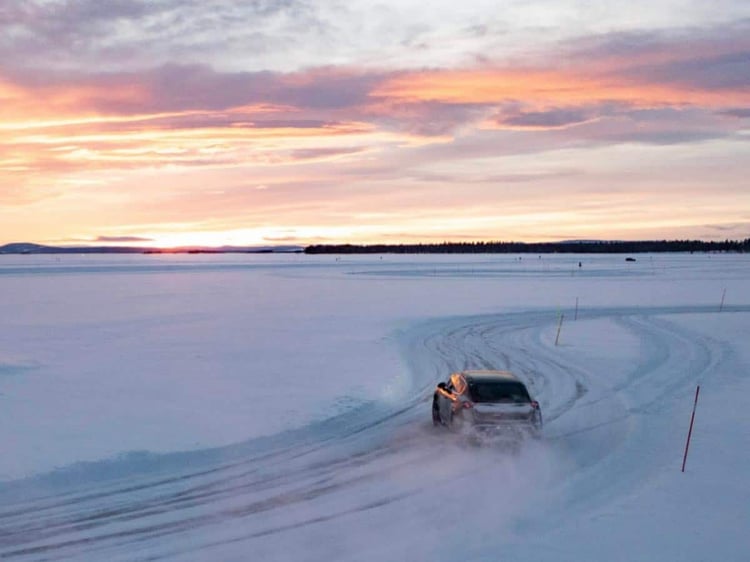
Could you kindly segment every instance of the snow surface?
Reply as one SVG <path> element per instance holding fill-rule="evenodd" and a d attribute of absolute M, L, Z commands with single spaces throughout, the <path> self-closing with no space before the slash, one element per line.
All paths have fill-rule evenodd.
<path fill-rule="evenodd" d="M 0 256 L 0 446 L 0 558 L 12 560 L 310 560 L 507 560 L 530 561 L 627 560 L 750 561 L 750 292 L 750 256 L 698 255 L 637 255 L 637 262 L 625 262 L 625 256 L 321 256 L 287 255 Z M 500 446 L 477 447 L 430 425 L 430 399 L 435 383 L 462 368 L 508 368 L 523 378 L 544 409 L 545 437 L 514 452 Z M 686 473 L 679 472 L 696 385 L 702 387 Z M 555 341 L 560 315 L 564 315 L 558 346 Z"/>

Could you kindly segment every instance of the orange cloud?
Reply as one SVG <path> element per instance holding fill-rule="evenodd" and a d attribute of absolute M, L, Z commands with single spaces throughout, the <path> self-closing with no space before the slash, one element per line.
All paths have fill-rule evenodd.
<path fill-rule="evenodd" d="M 96 84 L 75 83 L 71 84 L 59 84 L 40 86 L 23 86 L 0 79 L 0 114 L 5 126 L 30 118 L 39 121 L 54 121 L 73 116 L 77 119 L 85 117 L 103 115 L 96 108 L 96 100 L 106 98 L 111 103 L 139 104 L 147 98 L 147 91 L 139 84 L 120 84 L 114 88 Z"/>
<path fill-rule="evenodd" d="M 578 70 L 500 69 L 480 69 L 476 70 L 439 70 L 405 73 L 392 78 L 381 85 L 372 95 L 377 98 L 395 99 L 405 103 L 432 102 L 491 105 L 513 100 L 540 107 L 551 105 L 575 105 L 599 101 L 626 102 L 639 106 L 696 104 L 721 107 L 733 104 L 747 103 L 750 96 L 747 89 L 740 88 L 733 91 L 690 88 L 674 84 L 640 83 L 634 79 L 613 74 L 592 76 Z"/>

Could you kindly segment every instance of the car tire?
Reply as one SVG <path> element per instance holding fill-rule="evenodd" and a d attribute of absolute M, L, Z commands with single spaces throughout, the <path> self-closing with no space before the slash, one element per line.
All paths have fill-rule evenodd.
<path fill-rule="evenodd" d="M 432 402 L 432 417 L 433 425 L 436 426 L 442 425 L 442 422 L 440 418 L 439 406 L 437 396 L 435 395 Z"/>
<path fill-rule="evenodd" d="M 541 439 L 542 429 L 543 425 L 541 412 L 538 412 L 535 420 L 533 426 L 533 431 L 532 436 L 536 439 Z"/>

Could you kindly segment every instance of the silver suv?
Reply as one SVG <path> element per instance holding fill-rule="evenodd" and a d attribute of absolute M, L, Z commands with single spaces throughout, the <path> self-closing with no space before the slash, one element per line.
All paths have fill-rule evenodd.
<path fill-rule="evenodd" d="M 524 433 L 539 437 L 542 427 L 542 415 L 539 403 L 531 398 L 524 384 L 509 371 L 490 371 L 468 370 L 451 374 L 449 380 L 438 384 L 434 393 L 432 407 L 432 417 L 434 425 L 441 425 L 449 427 L 468 427 L 482 433 L 517 434 Z"/>

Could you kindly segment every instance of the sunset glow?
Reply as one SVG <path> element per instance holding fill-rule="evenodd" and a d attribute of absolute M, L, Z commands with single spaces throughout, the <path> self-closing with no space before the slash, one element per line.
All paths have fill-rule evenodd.
<path fill-rule="evenodd" d="M 0 244 L 18 241 L 58 244 L 127 242 L 144 246 L 247 245 L 455 240 L 518 240 L 682 238 L 750 238 L 750 73 L 750 10 L 746 2 L 723 2 L 720 21 L 709 19 L 689 1 L 673 23 L 662 11 L 645 9 L 638 25 L 619 16 L 630 8 L 614 3 L 595 20 L 575 3 L 529 2 L 551 31 L 541 37 L 512 9 L 502 16 L 478 3 L 472 10 L 438 2 L 434 18 L 394 4 L 392 18 L 410 20 L 420 28 L 394 25 L 388 38 L 359 29 L 370 8 L 355 2 L 347 13 L 295 9 L 296 2 L 269 5 L 266 10 L 223 1 L 204 9 L 222 14 L 229 30 L 191 12 L 192 33 L 154 32 L 154 23 L 181 13 L 179 3 L 133 3 L 132 12 L 122 7 L 108 15 L 94 9 L 95 0 L 18 3 L 0 23 Z M 304 28 L 304 35 L 284 46 L 267 36 L 274 52 L 254 48 L 258 36 L 271 32 L 288 37 Z M 59 19 L 67 8 L 77 19 Z"/>

